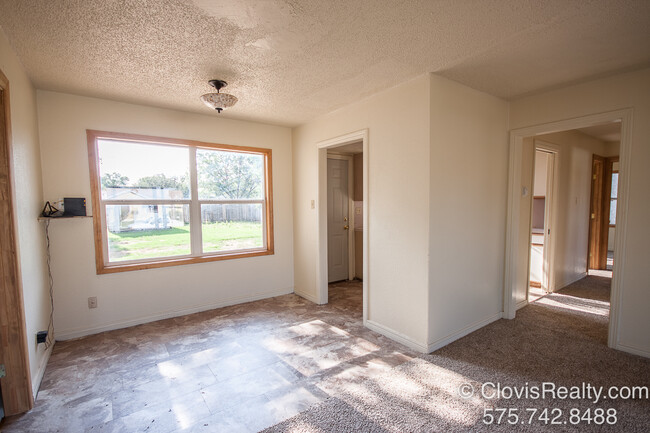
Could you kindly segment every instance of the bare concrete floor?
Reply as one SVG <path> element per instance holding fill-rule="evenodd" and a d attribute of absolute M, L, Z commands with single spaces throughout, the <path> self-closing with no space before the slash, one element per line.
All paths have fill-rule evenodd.
<path fill-rule="evenodd" d="M 56 343 L 33 410 L 23 415 L 6 419 L 2 426 L 2 433 L 27 432 L 254 432 L 278 423 L 337 393 L 354 379 L 372 377 L 417 355 L 406 348 L 362 326 L 362 290 L 360 281 L 330 285 L 330 304 L 318 306 L 295 295 L 289 295 L 223 308 L 104 333 L 75 340 Z"/>

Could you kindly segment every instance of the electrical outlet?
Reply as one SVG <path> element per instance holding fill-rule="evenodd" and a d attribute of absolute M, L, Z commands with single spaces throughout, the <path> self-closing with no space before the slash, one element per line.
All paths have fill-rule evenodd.
<path fill-rule="evenodd" d="M 88 308 L 90 309 L 97 308 L 97 297 L 89 297 L 88 300 Z"/>

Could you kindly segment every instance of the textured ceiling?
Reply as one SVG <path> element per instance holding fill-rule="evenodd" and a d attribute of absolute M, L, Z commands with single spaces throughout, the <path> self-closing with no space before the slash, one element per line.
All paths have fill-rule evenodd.
<path fill-rule="evenodd" d="M 240 102 L 220 116 L 287 125 L 296 125 L 421 74 L 433 72 L 503 98 L 511 98 L 564 84 L 650 65 L 650 0 L 414 0 L 404 1 L 371 0 L 0 0 L 0 24 L 37 88 L 211 114 L 198 97 L 211 90 L 206 81 L 218 77 L 231 83 L 224 91 L 236 95 Z"/>

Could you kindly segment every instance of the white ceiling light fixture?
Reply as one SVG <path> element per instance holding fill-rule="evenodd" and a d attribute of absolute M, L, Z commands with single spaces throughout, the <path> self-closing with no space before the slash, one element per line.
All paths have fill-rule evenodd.
<path fill-rule="evenodd" d="M 224 93 L 220 93 L 220 89 L 227 86 L 227 82 L 222 80 L 214 79 L 207 82 L 217 90 L 217 93 L 208 93 L 201 96 L 201 99 L 209 108 L 217 110 L 220 113 L 225 109 L 233 106 L 238 100 L 235 96 L 228 94 Z"/>

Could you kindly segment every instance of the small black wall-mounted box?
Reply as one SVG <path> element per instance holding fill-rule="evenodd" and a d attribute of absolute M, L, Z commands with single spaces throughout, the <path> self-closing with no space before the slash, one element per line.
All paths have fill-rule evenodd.
<path fill-rule="evenodd" d="M 86 216 L 86 198 L 64 198 L 64 216 Z"/>
<path fill-rule="evenodd" d="M 36 335 L 37 344 L 44 343 L 45 343 L 47 339 L 48 331 L 38 331 Z"/>

